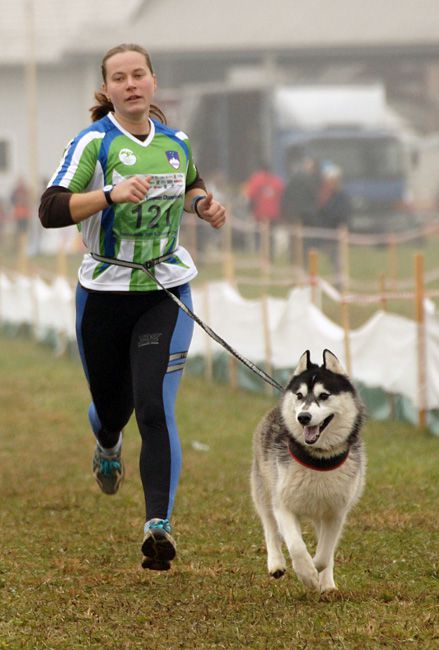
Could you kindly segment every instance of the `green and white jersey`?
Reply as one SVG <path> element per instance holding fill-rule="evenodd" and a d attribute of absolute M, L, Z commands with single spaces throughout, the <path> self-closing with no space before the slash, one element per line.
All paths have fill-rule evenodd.
<path fill-rule="evenodd" d="M 116 184 L 133 175 L 151 175 L 151 187 L 145 200 L 138 204 L 128 203 L 111 205 L 78 224 L 86 249 L 104 256 L 142 263 L 172 252 L 172 256 L 151 269 L 157 279 L 166 287 L 174 287 L 189 281 L 197 275 L 196 267 L 189 253 L 179 243 L 180 222 L 183 214 L 186 185 L 195 181 L 197 173 L 187 135 L 152 120 L 150 132 L 146 140 L 142 142 L 123 129 L 111 113 L 92 124 L 69 143 L 59 167 L 50 181 L 49 186 L 62 186 L 75 193 L 100 189 L 109 184 Z M 96 262 L 88 252 L 84 257 L 79 270 L 79 280 L 82 286 L 97 291 L 146 291 L 158 289 L 158 285 L 142 271 Z"/>

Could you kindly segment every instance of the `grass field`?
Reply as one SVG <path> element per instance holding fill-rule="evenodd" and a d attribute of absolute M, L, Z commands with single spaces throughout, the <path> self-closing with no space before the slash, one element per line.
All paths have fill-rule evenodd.
<path fill-rule="evenodd" d="M 0 338 L 0 649 L 181 649 L 316 649 L 437 648 L 439 644 L 438 613 L 438 439 L 405 425 L 368 423 L 365 434 L 369 460 L 367 491 L 351 515 L 337 554 L 335 576 L 341 593 L 330 600 L 306 591 L 290 570 L 279 582 L 268 578 L 261 528 L 251 505 L 248 486 L 252 430 L 272 401 L 264 396 L 235 391 L 186 375 L 181 389 L 178 412 L 184 455 L 184 466 L 173 519 L 178 547 L 178 559 L 169 573 L 144 572 L 139 566 L 144 507 L 138 472 L 139 439 L 133 421 L 126 430 L 124 454 L 128 477 L 120 493 L 112 498 L 100 493 L 90 473 L 93 442 L 85 420 L 88 395 L 78 362 L 68 359 L 55 359 L 52 352 L 29 341 Z M 209 451 L 199 451 L 193 442 L 208 444 Z M 305 526 L 305 534 L 311 545 L 310 530 Z"/>

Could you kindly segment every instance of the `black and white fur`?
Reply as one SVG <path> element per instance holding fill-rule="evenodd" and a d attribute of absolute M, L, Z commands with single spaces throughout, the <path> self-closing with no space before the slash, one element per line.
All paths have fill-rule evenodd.
<path fill-rule="evenodd" d="M 251 476 L 252 497 L 263 526 L 267 551 L 268 573 L 277 579 L 286 572 L 286 564 L 281 545 L 286 544 L 295 573 L 305 586 L 323 592 L 336 589 L 333 574 L 334 554 L 346 518 L 351 508 L 361 495 L 365 480 L 366 458 L 360 438 L 360 430 L 364 421 L 364 408 L 352 384 L 335 356 L 328 350 L 323 351 L 323 364 L 319 366 L 311 362 L 309 350 L 303 354 L 279 404 L 266 415 L 257 428 L 254 438 L 254 457 Z M 302 517 L 311 518 L 316 532 L 317 548 L 313 559 L 309 554 L 301 533 L 300 521 Z"/>

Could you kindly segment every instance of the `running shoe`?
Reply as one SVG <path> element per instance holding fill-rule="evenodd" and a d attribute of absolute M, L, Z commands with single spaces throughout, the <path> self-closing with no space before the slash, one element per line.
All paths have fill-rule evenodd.
<path fill-rule="evenodd" d="M 97 443 L 95 450 L 93 460 L 93 473 L 100 488 L 105 494 L 113 495 L 118 491 L 119 487 L 123 480 L 124 476 L 124 468 L 121 456 L 121 449 L 116 454 L 107 454 Z"/>
<path fill-rule="evenodd" d="M 171 534 L 172 529 L 168 519 L 153 518 L 145 523 L 144 530 L 144 537 L 142 545 L 142 551 L 143 555 L 142 568 L 147 569 L 161 571 L 165 571 L 171 569 L 171 561 L 175 558 L 176 552 L 176 544 Z"/>

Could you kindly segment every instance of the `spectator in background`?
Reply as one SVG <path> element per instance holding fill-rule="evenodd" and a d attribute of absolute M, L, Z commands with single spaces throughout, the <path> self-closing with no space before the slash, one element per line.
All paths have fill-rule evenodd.
<path fill-rule="evenodd" d="M 317 161 L 311 158 L 305 158 L 296 166 L 293 169 L 290 177 L 286 184 L 281 203 L 281 208 L 282 220 L 287 224 L 296 223 L 300 223 L 305 226 L 315 226 L 321 179 L 320 169 Z"/>
<path fill-rule="evenodd" d="M 292 168 L 292 172 L 286 186 L 282 197 L 281 208 L 282 221 L 285 225 L 300 224 L 306 227 L 317 227 L 317 217 L 318 203 L 321 181 L 321 174 L 320 167 L 317 161 L 313 158 L 305 157 L 297 164 Z M 304 262 L 307 263 L 307 258 L 309 250 L 316 247 L 319 243 L 313 238 L 307 237 L 303 239 L 303 251 L 305 258 Z"/>
<path fill-rule="evenodd" d="M 342 187 L 342 172 L 340 168 L 332 163 L 328 163 L 322 167 L 322 181 L 319 193 L 318 202 L 317 219 L 319 227 L 335 229 L 342 225 L 348 225 L 352 210 L 351 202 L 349 197 Z M 335 238 L 327 241 L 327 251 L 338 278 L 341 271 L 341 265 L 338 252 L 338 240 Z"/>
<path fill-rule="evenodd" d="M 284 184 L 282 179 L 273 173 L 270 166 L 264 162 L 260 165 L 260 169 L 252 174 L 248 179 L 244 187 L 244 193 L 249 203 L 250 211 L 256 224 L 268 223 L 272 225 L 278 222 L 280 218 L 280 213 L 281 199 L 284 188 Z M 257 230 L 256 238 L 256 242 L 258 249 L 260 244 L 260 232 Z M 273 239 L 271 234 L 270 240 L 271 256 Z"/>
<path fill-rule="evenodd" d="M 31 214 L 31 202 L 30 191 L 23 178 L 19 178 L 16 185 L 13 190 L 11 196 L 12 215 L 15 225 L 15 247 L 18 248 L 20 238 L 25 235 L 28 231 Z"/>
<path fill-rule="evenodd" d="M 317 222 L 320 227 L 331 228 L 336 228 L 341 225 L 346 225 L 348 224 L 352 209 L 349 197 L 342 187 L 342 171 L 338 166 L 331 164 L 323 166 L 322 173 L 322 180 L 319 192 L 318 201 Z"/>

